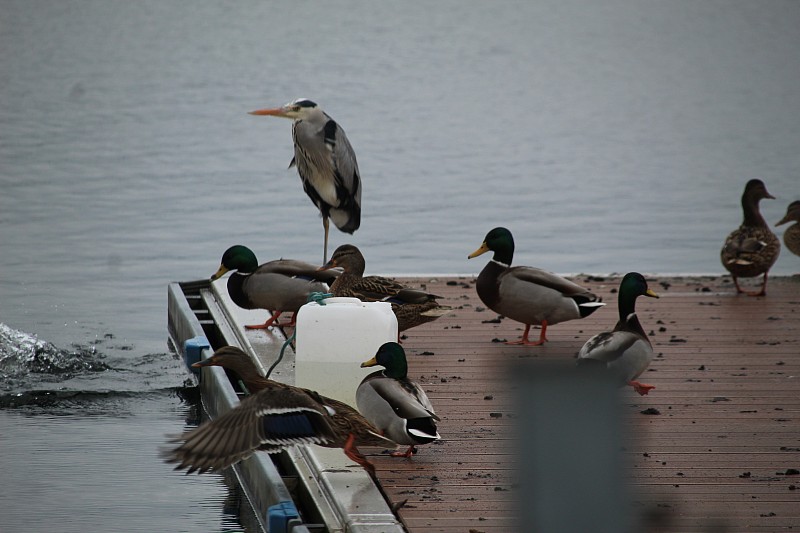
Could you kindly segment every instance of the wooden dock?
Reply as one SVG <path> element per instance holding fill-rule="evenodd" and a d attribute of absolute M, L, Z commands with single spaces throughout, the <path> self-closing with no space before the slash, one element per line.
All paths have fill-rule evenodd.
<path fill-rule="evenodd" d="M 627 474 L 634 500 L 632 508 L 644 531 L 685 532 L 689 531 L 768 532 L 800 529 L 800 325 L 800 277 L 771 278 L 767 297 L 736 296 L 729 277 L 647 277 L 651 287 L 661 295 L 661 299 L 639 298 L 637 311 L 645 330 L 649 332 L 657 357 L 641 380 L 657 387 L 648 396 L 640 397 L 628 389 L 622 391 L 624 418 L 633 437 L 625 449 L 632 465 Z M 440 426 L 441 442 L 423 447 L 411 460 L 372 455 L 380 485 L 405 526 L 412 532 L 426 531 L 488 533 L 521 531 L 514 519 L 513 437 L 514 419 L 512 391 L 508 388 L 510 363 L 572 359 L 589 336 L 612 327 L 617 318 L 616 291 L 620 278 L 579 276 L 572 279 L 601 295 L 607 306 L 585 319 L 556 325 L 548 328 L 549 343 L 539 347 L 508 346 L 499 341 L 519 338 L 523 327 L 486 309 L 476 295 L 474 278 L 400 278 L 404 282 L 443 296 L 442 302 L 455 308 L 451 315 L 408 331 L 403 343 L 409 356 L 410 375 L 424 386 L 442 419 Z"/>

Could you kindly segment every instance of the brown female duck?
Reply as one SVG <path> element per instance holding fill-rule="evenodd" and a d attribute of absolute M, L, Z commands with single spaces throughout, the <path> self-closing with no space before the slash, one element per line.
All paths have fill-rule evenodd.
<path fill-rule="evenodd" d="M 788 227 L 783 235 L 783 241 L 787 248 L 794 254 L 800 256 L 800 199 L 791 203 L 787 208 L 786 214 L 776 225 L 781 225 L 791 221 L 799 222 Z"/>
<path fill-rule="evenodd" d="M 780 251 L 780 242 L 773 232 L 769 228 L 759 209 L 759 202 L 764 198 L 775 199 L 767 190 L 764 183 L 758 179 L 751 179 L 746 185 L 741 201 L 744 217 L 742 224 L 736 230 L 729 234 L 721 251 L 721 261 L 724 267 L 731 273 L 737 293 L 744 293 L 753 296 L 765 296 L 768 272 L 777 259 Z M 738 278 L 756 277 L 763 274 L 763 279 L 760 291 L 756 292 L 748 292 L 743 290 L 738 283 Z"/>
<path fill-rule="evenodd" d="M 238 348 L 227 346 L 217 350 L 210 358 L 191 366 L 220 366 L 236 374 L 251 394 L 237 406 L 214 420 L 182 434 L 170 441 L 181 444 L 166 453 L 165 461 L 179 464 L 176 468 L 202 472 L 222 469 L 250 455 L 257 450 L 273 453 L 295 445 L 315 444 L 332 448 L 342 448 L 348 457 L 373 474 L 374 468 L 358 450 L 357 446 L 375 446 L 396 448 L 398 444 L 380 435 L 379 431 L 355 409 L 344 403 L 321 395 L 314 391 L 284 384 L 262 377 L 248 355 Z"/>
<path fill-rule="evenodd" d="M 410 288 L 388 278 L 377 276 L 363 277 L 365 269 L 365 260 L 359 249 L 352 245 L 346 244 L 337 248 L 328 262 L 320 270 L 324 270 L 340 267 L 343 271 L 331 285 L 330 292 L 338 297 L 354 297 L 364 301 L 385 301 L 390 303 L 398 321 L 398 330 L 402 331 L 434 320 L 450 311 L 451 307 L 441 306 L 436 300 L 437 296 L 421 290 Z"/>

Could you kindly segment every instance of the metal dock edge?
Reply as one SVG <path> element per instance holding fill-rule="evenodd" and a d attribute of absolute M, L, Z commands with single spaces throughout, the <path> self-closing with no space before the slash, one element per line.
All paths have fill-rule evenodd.
<path fill-rule="evenodd" d="M 270 455 L 258 452 L 233 467 L 236 476 L 265 530 L 304 533 L 315 531 L 362 533 L 398 533 L 406 531 L 392 512 L 383 495 L 370 476 L 359 466 L 349 461 L 341 450 L 315 447 L 294 447 L 280 454 Z M 284 337 L 272 331 L 255 336 L 248 336 L 239 324 L 264 320 L 264 311 L 255 313 L 238 308 L 229 300 L 224 288 L 220 291 L 208 279 L 190 282 L 173 282 L 168 285 L 168 323 L 170 339 L 176 350 L 184 357 L 206 358 L 217 348 L 224 345 L 238 346 L 250 355 L 262 370 L 277 359 Z M 200 387 L 204 405 L 212 419 L 236 405 L 238 397 L 224 370 L 219 367 L 206 367 L 203 371 Z M 294 383 L 294 352 L 288 347 L 283 360 L 274 370 L 272 378 L 289 383 Z M 199 345 L 192 348 L 195 338 L 201 339 Z M 276 526 L 269 519 L 286 522 Z"/>

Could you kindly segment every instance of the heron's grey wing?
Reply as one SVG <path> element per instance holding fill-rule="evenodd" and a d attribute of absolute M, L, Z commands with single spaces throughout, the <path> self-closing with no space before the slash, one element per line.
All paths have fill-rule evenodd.
<path fill-rule="evenodd" d="M 337 183 L 345 189 L 349 196 L 354 196 L 356 205 L 360 205 L 361 195 L 361 185 L 360 176 L 355 153 L 343 129 L 330 117 L 324 128 L 325 143 L 330 147 Z"/>

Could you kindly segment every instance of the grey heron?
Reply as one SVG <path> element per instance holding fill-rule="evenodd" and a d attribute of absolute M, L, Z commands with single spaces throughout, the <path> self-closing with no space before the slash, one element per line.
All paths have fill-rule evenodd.
<path fill-rule="evenodd" d="M 343 129 L 313 101 L 301 98 L 280 107 L 253 111 L 249 114 L 283 117 L 293 120 L 292 134 L 294 145 L 294 157 L 288 167 L 296 166 L 306 193 L 321 213 L 324 230 L 324 257 L 323 262 L 327 262 L 327 248 L 330 218 L 339 230 L 351 234 L 359 228 L 361 215 L 361 181 L 355 154 Z"/>

